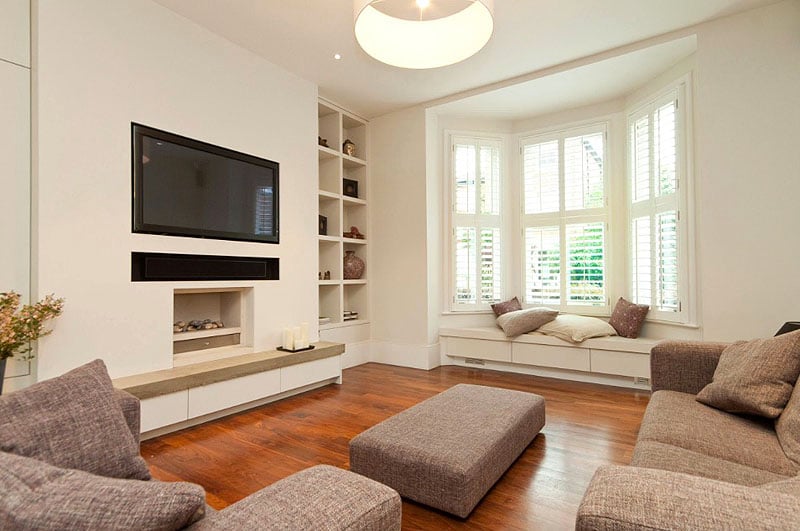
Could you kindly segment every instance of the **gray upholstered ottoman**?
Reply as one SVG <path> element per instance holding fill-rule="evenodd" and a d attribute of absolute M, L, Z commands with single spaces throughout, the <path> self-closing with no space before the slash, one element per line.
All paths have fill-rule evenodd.
<path fill-rule="evenodd" d="M 378 424 L 355 437 L 350 443 L 350 469 L 391 487 L 407 498 L 465 518 L 500 477 L 526 448 L 545 424 L 545 400 L 536 394 L 475 385 L 459 384 Z"/>

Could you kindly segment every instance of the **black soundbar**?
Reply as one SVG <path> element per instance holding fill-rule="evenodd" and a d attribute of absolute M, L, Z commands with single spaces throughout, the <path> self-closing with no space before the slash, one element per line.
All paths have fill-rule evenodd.
<path fill-rule="evenodd" d="M 279 258 L 273 258 L 175 254 L 163 253 L 131 252 L 131 278 L 132 282 L 163 281 L 245 280 L 279 280 Z"/>

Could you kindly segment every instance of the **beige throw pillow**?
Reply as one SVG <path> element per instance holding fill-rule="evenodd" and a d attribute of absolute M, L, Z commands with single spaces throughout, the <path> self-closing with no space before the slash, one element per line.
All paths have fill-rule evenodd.
<path fill-rule="evenodd" d="M 792 393 L 794 385 L 800 373 L 800 330 L 772 338 L 741 341 L 732 344 L 723 351 L 711 382 L 698 393 L 697 400 L 707 405 L 732 413 L 752 414 L 770 418 L 777 418 L 783 411 Z"/>
<path fill-rule="evenodd" d="M 589 338 L 617 335 L 615 329 L 605 321 L 597 318 L 577 315 L 564 314 L 558 316 L 556 319 L 539 328 L 537 331 L 541 333 L 575 343 L 579 343 Z"/>
<path fill-rule="evenodd" d="M 556 318 L 559 311 L 541 307 L 507 312 L 499 316 L 496 321 L 499 327 L 503 329 L 507 337 L 514 337 L 534 330 Z"/>

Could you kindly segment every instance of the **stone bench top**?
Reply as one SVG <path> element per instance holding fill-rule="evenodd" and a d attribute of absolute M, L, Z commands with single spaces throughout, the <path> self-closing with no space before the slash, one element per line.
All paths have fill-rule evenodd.
<path fill-rule="evenodd" d="M 572 343 L 561 339 L 536 332 L 527 333 L 513 338 L 507 337 L 499 327 L 472 327 L 470 328 L 442 328 L 438 331 L 441 337 L 451 337 L 534 344 L 571 347 L 630 352 L 649 354 L 652 347 L 659 343 L 663 339 L 641 338 L 633 339 L 616 336 L 593 338 L 587 339 L 580 343 Z"/>

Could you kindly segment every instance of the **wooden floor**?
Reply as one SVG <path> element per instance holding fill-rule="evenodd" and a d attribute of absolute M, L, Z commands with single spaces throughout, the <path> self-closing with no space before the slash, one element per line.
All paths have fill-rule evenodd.
<path fill-rule="evenodd" d="M 595 468 L 606 463 L 628 464 L 649 393 L 625 389 L 459 367 L 443 367 L 429 371 L 370 364 L 345 370 L 342 385 L 331 385 L 249 411 L 144 442 L 141 450 L 156 479 L 192 481 L 206 488 L 209 503 L 218 510 L 294 472 L 322 463 L 348 469 L 348 441 L 359 432 L 457 383 L 473 383 L 533 392 L 546 398 L 547 423 L 542 432 L 476 508 L 468 519 L 462 520 L 404 500 L 403 529 L 572 529 L 576 510 Z"/>

